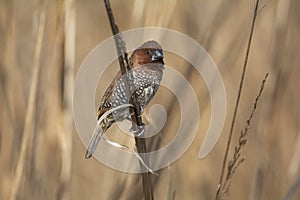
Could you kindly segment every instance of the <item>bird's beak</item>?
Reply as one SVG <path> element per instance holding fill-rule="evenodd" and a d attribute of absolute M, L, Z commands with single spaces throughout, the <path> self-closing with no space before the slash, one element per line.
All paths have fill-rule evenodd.
<path fill-rule="evenodd" d="M 155 61 L 160 60 L 164 58 L 163 53 L 161 49 L 158 49 L 154 51 L 152 57 L 152 59 L 150 60 Z"/>

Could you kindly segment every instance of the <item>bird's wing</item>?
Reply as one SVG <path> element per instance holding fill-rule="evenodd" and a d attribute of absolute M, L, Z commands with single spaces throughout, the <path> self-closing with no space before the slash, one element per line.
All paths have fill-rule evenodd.
<path fill-rule="evenodd" d="M 120 80 L 121 76 L 121 71 L 119 71 L 115 76 L 108 88 L 106 90 L 102 98 L 101 103 L 98 109 L 98 119 L 107 111 L 112 107 L 111 102 L 112 94 L 114 90 L 117 85 L 118 80 Z"/>

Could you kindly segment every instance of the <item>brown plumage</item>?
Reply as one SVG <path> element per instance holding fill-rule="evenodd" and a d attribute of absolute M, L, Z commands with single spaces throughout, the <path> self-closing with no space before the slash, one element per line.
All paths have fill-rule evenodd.
<path fill-rule="evenodd" d="M 137 102 L 142 113 L 147 105 L 153 97 L 157 91 L 161 81 L 164 67 L 162 47 L 155 41 L 148 41 L 134 51 L 129 60 L 134 68 L 129 72 L 133 78 L 133 81 L 131 81 L 130 90 L 135 92 L 137 95 Z M 85 158 L 90 158 L 94 152 L 99 141 L 108 128 L 116 121 L 122 121 L 125 119 L 130 119 L 129 109 L 127 108 L 113 109 L 129 103 L 128 97 L 126 96 L 124 79 L 119 71 L 106 91 L 103 96 L 98 111 L 98 119 L 96 129 L 87 149 L 85 156 Z"/>

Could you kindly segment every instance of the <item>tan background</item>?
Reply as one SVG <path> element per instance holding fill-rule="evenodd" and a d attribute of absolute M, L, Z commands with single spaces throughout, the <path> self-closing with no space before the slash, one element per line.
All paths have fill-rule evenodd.
<path fill-rule="evenodd" d="M 64 47 L 68 46 L 67 39 L 72 37 L 72 32 L 67 32 L 64 38 L 64 1 L 44 1 L 46 10 L 45 29 L 40 55 L 39 66 L 35 64 L 35 49 L 37 44 L 39 19 L 41 8 L 41 1 L 0 0 L 0 106 L 0 199 L 8 199 L 13 196 L 17 199 L 141 199 L 142 191 L 140 176 L 116 171 L 105 166 L 94 159 L 83 160 L 85 150 L 73 126 L 68 122 L 71 118 L 70 99 L 70 87 L 63 87 L 64 83 L 73 83 L 67 77 L 74 77 L 81 63 L 91 50 L 102 41 L 111 36 L 111 33 L 103 2 L 94 0 L 87 1 L 81 0 L 75 1 L 75 66 L 70 75 L 63 67 L 64 60 L 70 51 L 64 52 Z M 265 4 L 257 19 L 249 62 L 234 134 L 233 146 L 252 109 L 253 103 L 265 73 L 270 72 L 269 79 L 252 123 L 247 145 L 241 153 L 247 157 L 245 163 L 239 167 L 233 178 L 228 199 L 282 199 L 299 175 L 300 141 L 299 72 L 300 3 L 296 0 L 263 0 L 261 7 Z M 225 82 L 228 111 L 222 136 L 214 149 L 203 161 L 198 159 L 198 152 L 210 118 L 210 104 L 207 90 L 201 77 L 183 60 L 173 55 L 166 54 L 166 63 L 178 70 L 188 78 L 197 92 L 201 111 L 200 129 L 194 142 L 185 154 L 171 166 L 171 170 L 166 169 L 159 171 L 160 177 L 153 177 L 155 199 L 166 199 L 168 186 L 175 190 L 175 199 L 213 199 L 218 182 L 240 77 L 254 5 L 254 1 L 217 0 L 213 1 L 195 0 L 184 1 L 174 0 L 133 0 L 123 1 L 111 0 L 116 20 L 121 30 L 147 26 L 157 26 L 174 29 L 188 35 L 204 46 L 219 68 Z M 170 140 L 178 116 L 172 95 L 162 88 L 152 103 L 161 103 L 167 107 L 170 118 L 165 128 L 166 141 Z M 118 67 L 114 65 L 108 71 L 99 86 L 97 96 L 98 101 Z M 31 80 L 36 77 L 36 95 L 32 93 L 37 101 L 30 100 Z M 41 71 L 34 77 L 35 65 Z M 300 199 L 299 188 L 293 199 Z M 167 183 L 170 171 L 172 176 L 171 184 Z"/>

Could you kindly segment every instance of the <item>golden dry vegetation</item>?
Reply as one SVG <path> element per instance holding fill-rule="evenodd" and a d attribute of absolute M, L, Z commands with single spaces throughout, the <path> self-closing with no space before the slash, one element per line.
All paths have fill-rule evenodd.
<path fill-rule="evenodd" d="M 142 199 L 143 194 L 140 175 L 115 171 L 94 159 L 87 160 L 83 159 L 85 149 L 74 127 L 72 116 L 72 98 L 73 82 L 78 68 L 90 51 L 102 41 L 111 36 L 111 32 L 107 18 L 103 2 L 94 0 L 37 1 L 0 0 L 0 132 L 0 199 L 73 199 Z M 299 178 L 300 150 L 300 96 L 298 87 L 300 83 L 299 50 L 300 20 L 300 3 L 296 0 L 263 0 L 257 20 L 239 109 L 229 157 L 232 156 L 233 149 L 251 111 L 262 80 L 268 71 L 270 74 L 251 125 L 247 146 L 243 148 L 242 153 L 247 159 L 237 170 L 233 177 L 228 199 L 282 199 Z M 184 1 L 174 0 L 132 0 L 122 1 L 112 0 L 111 3 L 116 19 L 121 31 L 140 27 L 155 26 L 173 29 L 186 34 L 201 44 L 208 52 L 219 68 L 225 83 L 227 98 L 227 115 L 222 135 L 212 152 L 203 160 L 198 160 L 198 152 L 209 123 L 210 115 L 210 102 L 205 85 L 200 75 L 186 62 L 175 56 L 166 57 L 166 63 L 175 68 L 188 78 L 197 92 L 201 114 L 200 129 L 193 143 L 181 158 L 172 164 L 170 169 L 159 170 L 160 177 L 152 176 L 155 199 L 167 199 L 168 186 L 174 191 L 175 199 L 214 199 L 220 174 L 241 73 L 254 7 L 254 1 L 217 0 L 213 1 L 195 0 Z M 168 121 L 164 129 L 168 139 L 172 138 L 175 121 L 178 120 L 177 103 L 172 107 L 174 100 L 168 91 L 161 89 L 153 101 L 170 108 Z M 119 68 L 116 64 L 108 69 L 98 88 L 97 101 L 101 97 L 112 76 Z M 291 199 L 300 199 L 299 183 L 296 191 Z M 168 184 L 168 176 L 171 172 L 172 180 Z"/>

